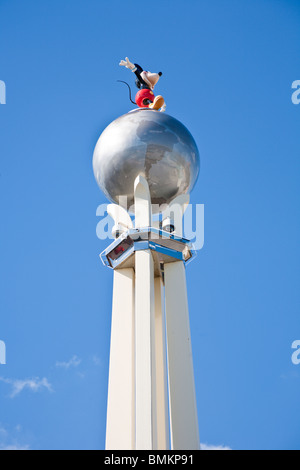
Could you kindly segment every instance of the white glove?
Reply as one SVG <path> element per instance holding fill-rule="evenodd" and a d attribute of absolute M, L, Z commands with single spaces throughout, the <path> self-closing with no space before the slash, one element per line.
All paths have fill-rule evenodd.
<path fill-rule="evenodd" d="M 121 60 L 119 64 L 120 66 L 124 66 L 129 69 L 133 71 L 136 69 L 135 65 L 130 62 L 127 56 L 125 59 L 125 61 L 123 60 Z"/>

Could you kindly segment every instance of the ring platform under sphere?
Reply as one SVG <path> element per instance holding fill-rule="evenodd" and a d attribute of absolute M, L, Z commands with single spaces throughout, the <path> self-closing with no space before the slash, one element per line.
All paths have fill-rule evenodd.
<path fill-rule="evenodd" d="M 128 209 L 134 204 L 134 182 L 138 175 L 144 176 L 148 182 L 151 195 L 152 204 L 169 204 L 175 197 L 190 192 L 195 185 L 199 172 L 200 165 L 199 154 L 196 143 L 187 128 L 176 119 L 166 114 L 145 108 L 134 110 L 120 117 L 111 123 L 100 136 L 94 152 L 93 163 L 94 174 L 99 186 L 109 200 L 118 204 L 124 205 L 119 198 L 126 196 Z"/>

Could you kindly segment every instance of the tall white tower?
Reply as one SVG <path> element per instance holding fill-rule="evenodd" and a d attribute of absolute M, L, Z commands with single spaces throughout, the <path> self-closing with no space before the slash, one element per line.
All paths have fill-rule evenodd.
<path fill-rule="evenodd" d="M 185 266 L 195 255 L 191 243 L 183 237 L 183 214 L 189 202 L 189 194 L 197 179 L 200 165 L 197 147 L 190 133 L 180 122 L 170 116 L 148 109 L 139 109 L 122 116 L 108 126 L 100 137 L 95 150 L 93 163 L 95 176 L 100 187 L 112 202 L 107 209 L 115 224 L 113 230 L 114 241 L 101 255 L 103 263 L 114 270 L 114 277 L 107 417 L 106 450 L 193 450 L 200 449 L 191 343 Z"/>

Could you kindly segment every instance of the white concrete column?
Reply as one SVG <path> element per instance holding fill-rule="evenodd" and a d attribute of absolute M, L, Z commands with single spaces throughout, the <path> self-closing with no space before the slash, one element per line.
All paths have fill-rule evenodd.
<path fill-rule="evenodd" d="M 170 422 L 171 430 L 171 446 L 172 450 L 196 450 L 200 449 L 199 435 L 193 365 L 189 317 L 185 268 L 184 263 L 180 261 L 165 265 L 165 290 L 168 362 L 169 382 Z"/>
<path fill-rule="evenodd" d="M 151 198 L 148 184 L 145 178 L 141 175 L 136 178 L 135 183 L 134 190 L 135 212 L 135 227 L 137 228 L 146 227 L 150 227 L 152 222 Z"/>
<path fill-rule="evenodd" d="M 109 379 L 107 412 L 106 445 L 107 450 L 135 450 L 135 401 L 134 346 L 134 270 L 131 268 L 114 270 L 113 302 L 112 313 Z"/>
<path fill-rule="evenodd" d="M 155 385 L 155 374 L 153 371 L 155 364 L 153 360 L 153 354 L 155 350 L 153 346 L 154 294 L 154 283 L 153 260 L 150 250 L 136 252 L 135 257 L 136 286 L 135 297 L 135 329 L 136 351 L 136 450 L 151 450 L 156 448 L 156 433 L 155 418 L 156 414 Z"/>
<path fill-rule="evenodd" d="M 164 296 L 164 288 L 162 278 L 156 277 L 154 281 L 155 293 L 155 350 L 156 372 L 156 383 L 157 431 L 157 450 L 170 450 L 169 427 L 168 396 L 167 374 L 166 354 L 166 336 L 165 319 Z"/>
<path fill-rule="evenodd" d="M 152 255 L 150 250 L 144 250 L 135 252 L 135 340 L 136 348 L 135 352 L 136 360 L 135 378 L 136 422 L 136 450 L 149 450 L 156 449 L 157 444 L 156 421 L 156 398 L 155 375 L 155 343 L 154 335 L 155 331 L 154 318 L 154 265 Z M 151 199 L 148 184 L 143 176 L 138 176 L 135 181 L 135 228 L 150 227 L 152 220 Z"/>
<path fill-rule="evenodd" d="M 163 222 L 167 217 L 174 223 L 175 227 L 175 234 L 180 237 L 183 237 L 183 217 L 189 203 L 190 197 L 188 194 L 184 194 L 177 197 L 168 205 L 166 209 L 162 214 L 162 218 Z"/>

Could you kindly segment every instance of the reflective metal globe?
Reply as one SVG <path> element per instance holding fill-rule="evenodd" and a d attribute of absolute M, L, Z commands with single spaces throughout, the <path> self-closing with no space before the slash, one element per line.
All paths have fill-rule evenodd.
<path fill-rule="evenodd" d="M 128 199 L 128 208 L 134 204 L 134 182 L 138 175 L 144 176 L 148 182 L 151 194 L 152 204 L 168 204 L 177 196 L 188 193 L 193 189 L 199 173 L 200 163 L 199 154 L 196 143 L 187 128 L 176 119 L 164 113 L 145 108 L 132 111 L 120 117 L 111 123 L 102 133 L 95 148 L 93 159 L 93 166 L 95 177 L 99 186 L 110 201 L 123 205 L 119 198 L 125 195 Z"/>

